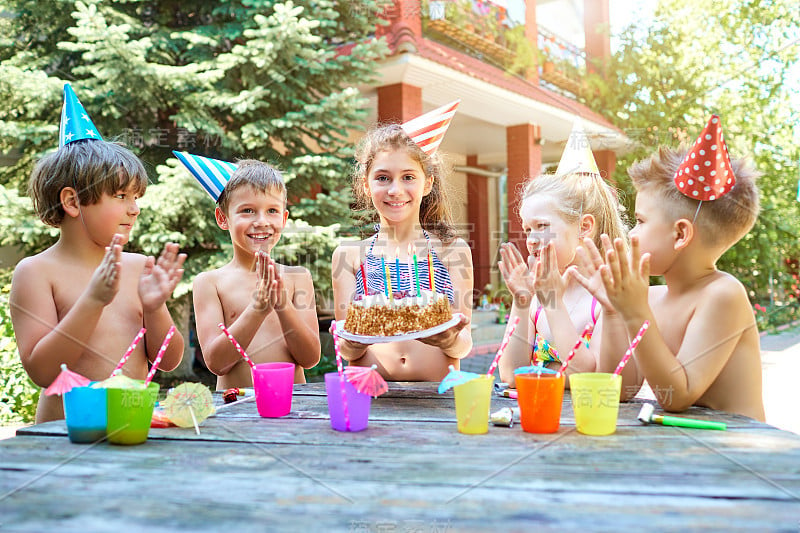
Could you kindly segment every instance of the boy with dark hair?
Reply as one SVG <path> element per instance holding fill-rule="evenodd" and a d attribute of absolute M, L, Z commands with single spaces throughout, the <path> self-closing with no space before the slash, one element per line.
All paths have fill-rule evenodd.
<path fill-rule="evenodd" d="M 162 340 L 173 323 L 165 304 L 183 274 L 184 254 L 178 254 L 178 245 L 169 242 L 158 259 L 122 252 L 122 246 L 128 242 L 139 211 L 137 201 L 144 193 L 147 183 L 146 171 L 135 155 L 120 145 L 103 141 L 70 87 L 66 84 L 59 150 L 40 160 L 32 174 L 28 190 L 36 212 L 43 222 L 60 229 L 59 241 L 42 253 L 23 259 L 15 268 L 10 297 L 11 316 L 22 364 L 33 381 L 41 387 L 49 386 L 59 373 L 61 363 L 92 380 L 106 379 L 141 327 L 147 328 L 144 342 L 139 343 L 124 368 L 124 374 L 143 380 L 148 372 L 147 362 L 155 359 Z M 61 398 L 41 394 L 36 415 L 36 423 L 64 418 Z M 160 369 L 175 369 L 183 356 L 183 338 L 176 333 L 161 360 Z"/>

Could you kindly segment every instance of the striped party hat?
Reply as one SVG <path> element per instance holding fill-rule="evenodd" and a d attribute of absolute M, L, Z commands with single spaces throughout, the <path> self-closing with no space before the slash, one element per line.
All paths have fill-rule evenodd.
<path fill-rule="evenodd" d="M 576 174 L 592 175 L 599 177 L 600 173 L 592 152 L 589 139 L 583 128 L 583 124 L 580 118 L 576 118 L 571 132 L 568 139 L 556 172 L 557 175 Z"/>
<path fill-rule="evenodd" d="M 456 100 L 422 115 L 400 125 L 408 135 L 423 151 L 429 155 L 435 153 L 441 143 L 459 104 L 461 100 Z"/>
<path fill-rule="evenodd" d="M 197 180 L 211 197 L 216 202 L 229 180 L 234 171 L 238 168 L 236 164 L 191 154 L 184 152 L 173 151 L 173 153 Z"/>
<path fill-rule="evenodd" d="M 67 144 L 80 140 L 102 140 L 102 138 L 77 97 L 69 83 L 66 83 L 63 90 L 64 94 L 64 100 L 62 108 L 59 135 L 59 148 L 63 147 Z"/>

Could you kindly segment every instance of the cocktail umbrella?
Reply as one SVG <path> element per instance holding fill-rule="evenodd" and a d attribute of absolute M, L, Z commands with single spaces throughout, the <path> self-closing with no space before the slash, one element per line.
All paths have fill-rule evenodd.
<path fill-rule="evenodd" d="M 546 374 L 557 374 L 558 372 L 542 365 L 529 365 L 531 366 L 520 367 L 514 370 L 514 375 L 523 374 L 533 373 Z"/>
<path fill-rule="evenodd" d="M 453 365 L 449 366 L 450 371 L 440 383 L 437 391 L 441 394 L 453 387 L 457 386 L 477 378 L 480 377 L 480 374 L 464 371 L 456 370 Z"/>
<path fill-rule="evenodd" d="M 377 365 L 373 365 L 369 367 L 357 366 L 349 366 L 344 369 L 344 374 L 347 380 L 355 387 L 358 392 L 374 397 L 381 395 L 388 391 L 388 385 L 384 379 L 377 370 Z"/>
<path fill-rule="evenodd" d="M 86 386 L 90 383 L 89 379 L 75 372 L 69 370 L 66 364 L 61 364 L 61 371 L 52 383 L 44 391 L 45 395 L 62 395 L 67 392 L 76 387 Z"/>
<path fill-rule="evenodd" d="M 200 383 L 187 382 L 181 384 L 170 390 L 162 404 L 166 417 L 178 427 L 194 427 L 197 434 L 200 435 L 199 424 L 215 412 L 212 395 L 209 389 Z"/>

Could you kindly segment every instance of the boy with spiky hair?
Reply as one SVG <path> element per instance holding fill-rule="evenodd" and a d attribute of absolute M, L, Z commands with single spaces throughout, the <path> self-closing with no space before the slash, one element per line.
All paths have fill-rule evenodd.
<path fill-rule="evenodd" d="M 668 411 L 681 411 L 695 405 L 741 414 L 764 421 L 759 334 L 746 289 L 736 278 L 715 268 L 718 258 L 751 229 L 759 212 L 759 196 L 755 180 L 758 174 L 745 160 L 729 160 L 718 117 L 713 115 L 697 142 L 689 148 L 674 150 L 662 147 L 649 158 L 633 165 L 628 171 L 636 190 L 636 225 L 631 231 L 631 257 L 624 253 L 621 242 L 605 240 L 605 259 L 589 241 L 589 257 L 584 254 L 584 267 L 600 275 L 602 284 L 572 272 L 599 299 L 606 299 L 620 315 L 631 339 L 646 319 L 651 325 L 623 372 L 623 399 L 635 395 L 645 378 L 653 390 L 661 406 Z M 613 371 L 622 354 L 601 352 L 600 371 Z M 665 285 L 649 287 L 649 275 L 664 276 Z"/>

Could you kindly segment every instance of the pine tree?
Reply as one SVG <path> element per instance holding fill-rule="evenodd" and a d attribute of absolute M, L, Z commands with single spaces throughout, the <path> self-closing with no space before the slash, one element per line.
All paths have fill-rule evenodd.
<path fill-rule="evenodd" d="M 9 166 L 0 167 L 0 185 L 12 190 L 2 196 L 0 203 L 25 203 L 24 189 L 34 161 L 56 146 L 63 83 L 70 81 L 104 138 L 123 140 L 144 160 L 153 181 L 141 203 L 142 210 L 135 237 L 128 249 L 154 255 L 167 240 L 177 241 L 190 257 L 180 291 L 186 293 L 195 274 L 227 261 L 227 236 L 213 221 L 213 203 L 169 153 L 174 148 L 226 160 L 248 157 L 268 162 L 283 171 L 289 191 L 291 221 L 276 252 L 280 259 L 310 265 L 318 291 L 330 288 L 329 259 L 338 225 L 351 223 L 349 173 L 352 150 L 347 138 L 348 130 L 357 129 L 366 121 L 365 101 L 356 87 L 372 80 L 374 62 L 386 51 L 383 42 L 372 38 L 382 5 L 381 0 L 336 1 L 332 0 L 165 1 L 54 1 L 8 0 L 0 3 L 0 153 L 15 155 Z M 52 243 L 53 233 L 36 224 L 22 243 L 13 232 L 3 232 L 1 244 L 19 244 L 30 254 Z M 2 220 L 14 227 L 14 220 L 5 215 Z M 17 207 L 14 212 L 31 213 Z"/>
<path fill-rule="evenodd" d="M 166 241 L 175 241 L 189 254 L 182 283 L 177 288 L 171 309 L 186 327 L 190 307 L 189 292 L 195 274 L 225 264 L 231 257 L 229 237 L 213 222 L 214 203 L 170 154 L 175 149 L 230 161 L 247 157 L 268 162 L 282 171 L 288 184 L 290 220 L 272 257 L 281 262 L 306 266 L 312 271 L 319 307 L 328 307 L 331 283 L 330 260 L 339 228 L 353 224 L 349 176 L 353 152 L 348 133 L 362 127 L 367 118 L 366 101 L 356 87 L 372 82 L 375 61 L 386 53 L 385 43 L 373 36 L 386 0 L 252 0 L 211 2 L 176 0 L 57 0 L 46 2 L 27 0 L 0 0 L 0 246 L 16 246 L 25 254 L 37 253 L 54 242 L 58 232 L 37 222 L 24 191 L 35 160 L 56 148 L 63 84 L 70 82 L 104 138 L 125 142 L 145 163 L 152 182 L 140 203 L 142 210 L 129 251 L 157 255 Z M 189 366 L 178 373 L 189 375 Z"/>

